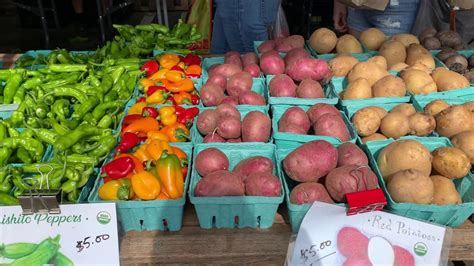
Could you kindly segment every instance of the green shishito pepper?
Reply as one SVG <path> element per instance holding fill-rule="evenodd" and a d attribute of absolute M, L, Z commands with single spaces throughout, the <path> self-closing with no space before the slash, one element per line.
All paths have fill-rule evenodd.
<path fill-rule="evenodd" d="M 82 104 L 86 102 L 88 98 L 85 93 L 73 87 L 56 87 L 47 93 L 41 98 L 43 98 L 49 95 L 52 95 L 58 97 L 70 97 L 74 98 Z"/>
<path fill-rule="evenodd" d="M 51 71 L 56 72 L 62 73 L 67 72 L 85 72 L 88 70 L 88 66 L 84 64 L 51 64 L 48 66 Z"/>
<path fill-rule="evenodd" d="M 0 192 L 0 204 L 7 205 L 19 205 L 19 201 L 18 199 L 14 197 L 9 195 L 9 194 L 2 192 Z"/>
<path fill-rule="evenodd" d="M 33 138 L 25 138 L 17 137 L 15 138 L 7 138 L 0 142 L 0 147 L 4 148 L 15 149 L 19 149 L 17 148 L 22 147 L 25 149 L 30 153 L 34 155 L 34 159 L 37 161 L 41 160 L 42 157 L 44 153 L 44 148 L 41 142 Z"/>
<path fill-rule="evenodd" d="M 68 133 L 57 138 L 54 144 L 54 148 L 61 152 L 66 150 L 78 142 L 83 138 L 89 136 L 107 134 L 105 133 L 110 132 L 110 130 L 97 128 L 97 127 L 86 124 L 82 124 L 77 127 L 73 130 Z"/>
<path fill-rule="evenodd" d="M 87 101 L 82 104 L 77 106 L 74 111 L 71 117 L 73 118 L 71 119 L 75 119 L 79 120 L 83 118 L 85 114 L 86 114 L 99 104 L 99 99 L 96 97 L 88 97 Z"/>
<path fill-rule="evenodd" d="M 3 101 L 4 104 L 11 104 L 13 101 L 14 96 L 23 81 L 24 73 L 25 72 L 18 72 L 13 74 L 12 74 L 8 80 L 3 91 L 4 100 Z"/>

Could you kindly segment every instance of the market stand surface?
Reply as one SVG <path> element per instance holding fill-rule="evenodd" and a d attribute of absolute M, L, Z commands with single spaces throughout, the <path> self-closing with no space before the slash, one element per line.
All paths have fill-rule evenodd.
<path fill-rule="evenodd" d="M 271 228 L 267 229 L 212 229 L 208 230 L 200 228 L 193 206 L 188 204 L 185 209 L 182 229 L 178 232 L 143 231 L 143 232 L 132 231 L 122 236 L 120 244 L 120 264 L 128 265 L 148 263 L 153 264 L 197 264 L 201 263 L 224 264 L 266 264 L 283 265 L 291 236 L 291 228 L 288 222 L 288 218 L 281 215 L 281 213 L 286 215 L 287 211 L 279 211 Z M 449 261 L 474 261 L 474 226 L 471 221 L 467 221 L 461 227 L 452 229 L 453 233 L 449 256 Z"/>

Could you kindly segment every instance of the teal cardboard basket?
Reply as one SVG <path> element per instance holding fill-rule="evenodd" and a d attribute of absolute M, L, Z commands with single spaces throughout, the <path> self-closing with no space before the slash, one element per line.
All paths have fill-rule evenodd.
<path fill-rule="evenodd" d="M 273 117 L 272 122 L 273 138 L 278 149 L 287 149 L 294 146 L 295 143 L 300 145 L 300 144 L 315 140 L 325 140 L 333 144 L 339 144 L 343 142 L 337 138 L 328 136 L 323 136 L 296 134 L 280 132 L 278 130 L 278 123 L 281 117 L 286 110 L 293 106 L 281 105 L 273 105 L 272 108 L 272 115 Z M 357 139 L 357 133 L 353 127 L 351 123 L 347 117 L 343 112 L 340 112 L 343 119 L 350 134 L 351 138 L 349 142 L 355 143 Z M 299 106 L 306 112 L 311 106 Z"/>
<path fill-rule="evenodd" d="M 241 122 L 247 114 L 252 111 L 258 111 L 263 113 L 268 116 L 268 106 L 255 106 L 244 105 L 240 105 L 236 106 L 241 115 Z M 205 145 L 214 144 L 212 143 L 203 143 L 203 140 L 205 136 L 201 135 L 197 128 L 196 124 L 195 122 L 191 129 L 192 141 L 194 145 L 199 144 Z M 229 145 L 233 147 L 241 145 L 245 143 L 225 143 L 225 145 Z M 200 112 L 201 112 L 207 109 L 215 109 L 215 107 L 210 107 L 208 108 L 200 108 Z M 263 143 L 257 142 L 252 142 L 250 143 L 257 144 L 261 144 Z M 272 143 L 272 140 L 270 136 L 270 139 L 268 143 Z"/>
<path fill-rule="evenodd" d="M 462 197 L 463 203 L 456 205 L 441 205 L 427 204 L 427 205 L 411 203 L 398 203 L 393 200 L 388 191 L 384 180 L 377 164 L 377 158 L 380 152 L 388 145 L 395 140 L 384 140 L 386 141 L 371 142 L 363 147 L 368 151 L 370 165 L 378 177 L 381 186 L 386 196 L 388 204 L 386 209 L 390 212 L 399 215 L 411 218 L 452 227 L 457 227 L 463 224 L 474 212 L 474 176 L 470 172 L 465 178 L 453 180 L 457 190 Z M 415 137 L 404 139 L 412 139 L 421 143 L 431 151 L 439 147 L 452 146 L 448 138 L 421 138 Z"/>
<path fill-rule="evenodd" d="M 352 56 L 356 58 L 359 62 L 363 62 L 368 60 L 369 59 L 374 55 L 370 53 L 353 53 Z M 326 60 L 324 61 L 329 61 L 333 59 L 338 55 L 336 54 L 333 53 L 329 54 L 318 54 L 317 57 L 319 59 Z"/>
<path fill-rule="evenodd" d="M 206 84 L 205 83 L 209 77 L 208 73 L 208 69 L 213 65 L 218 64 L 224 64 L 224 57 L 220 56 L 222 57 L 213 57 L 205 58 L 202 63 L 202 84 Z M 260 76 L 261 77 L 254 77 L 253 79 L 255 83 L 255 80 L 264 80 L 264 77 L 262 72 Z"/>
<path fill-rule="evenodd" d="M 326 98 L 319 98 L 311 99 L 292 97 L 276 97 L 270 96 L 268 86 L 270 82 L 275 76 L 273 75 L 267 75 L 266 78 L 267 89 L 266 90 L 266 97 L 270 105 L 311 105 L 309 106 L 319 103 L 325 103 L 333 105 L 337 104 L 339 100 L 337 96 L 332 89 L 329 84 L 323 86 L 324 93 Z"/>
<path fill-rule="evenodd" d="M 124 201 L 120 200 L 115 202 L 117 210 L 118 221 L 122 229 L 127 232 L 130 231 L 152 231 L 156 230 L 163 231 L 178 231 L 182 228 L 183 211 L 186 200 L 186 195 L 191 177 L 191 171 L 188 171 L 186 178 L 183 196 L 179 199 L 173 200 L 160 200 L 142 201 L 136 200 Z M 103 202 L 98 195 L 98 191 L 103 182 L 103 178 L 97 178 L 95 185 L 88 199 L 89 202 Z M 187 154 L 188 158 L 192 158 L 192 147 L 187 145 L 180 145 L 175 143 L 171 143 L 172 146 L 180 147 Z M 188 169 L 192 168 L 192 164 L 189 164 Z"/>
<path fill-rule="evenodd" d="M 465 97 L 453 98 L 449 97 L 445 95 L 445 96 L 438 98 L 434 98 L 423 96 L 414 96 L 412 97 L 413 101 L 413 105 L 417 111 L 421 112 L 424 111 L 424 107 L 434 100 L 442 100 L 446 102 L 450 105 L 460 105 L 470 101 L 474 99 L 469 100 L 469 99 Z"/>
<path fill-rule="evenodd" d="M 218 228 L 243 228 L 247 227 L 256 228 L 270 228 L 273 223 L 279 204 L 283 202 L 284 194 L 283 188 L 280 196 L 274 197 L 252 196 L 234 196 L 212 197 L 201 197 L 195 196 L 194 191 L 197 184 L 201 177 L 193 166 L 192 175 L 192 179 L 189 191 L 190 202 L 194 205 L 199 221 L 200 227 L 205 229 Z M 272 159 L 274 166 L 274 170 L 273 174 L 277 175 L 276 167 L 276 149 L 274 144 L 247 144 L 243 143 L 231 148 L 224 144 L 215 143 L 217 144 L 205 145 L 199 144 L 195 146 L 193 165 L 197 155 L 203 150 L 212 147 L 217 148 L 227 155 L 230 164 L 228 169 L 232 170 L 238 162 L 244 159 L 255 156 L 262 156 Z"/>

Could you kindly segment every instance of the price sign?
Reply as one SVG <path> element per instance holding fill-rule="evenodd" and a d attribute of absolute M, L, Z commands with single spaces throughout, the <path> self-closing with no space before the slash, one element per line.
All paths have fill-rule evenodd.
<path fill-rule="evenodd" d="M 447 228 L 379 211 L 369 212 L 351 216 L 346 216 L 346 208 L 331 204 L 315 202 L 306 215 L 299 230 L 295 243 L 290 245 L 287 261 L 289 265 L 425 265 L 439 265 L 446 262 L 442 255 L 443 245 L 449 244 L 445 238 Z"/>
<path fill-rule="evenodd" d="M 114 203 L 102 203 L 98 204 L 81 204 L 61 205 L 61 214 L 41 214 L 23 215 L 20 206 L 6 207 L 0 207 L 0 264 L 15 262 L 20 265 L 31 265 L 30 261 L 40 264 L 78 265 L 82 264 L 97 265 L 119 265 L 119 257 L 116 208 Z"/>

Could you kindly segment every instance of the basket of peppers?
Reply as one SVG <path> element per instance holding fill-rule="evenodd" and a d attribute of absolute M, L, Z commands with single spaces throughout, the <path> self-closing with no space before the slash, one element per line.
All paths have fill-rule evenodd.
<path fill-rule="evenodd" d="M 200 77 L 202 72 L 201 65 L 201 59 L 198 55 L 190 54 L 183 56 L 172 54 L 163 54 L 158 56 L 156 60 L 154 59 L 148 61 L 143 64 L 142 69 L 146 73 L 146 77 L 142 78 L 139 83 L 141 91 L 146 102 L 156 104 L 191 105 L 195 105 L 199 104 L 200 99 L 197 91 L 195 85 L 200 83 Z"/>
<path fill-rule="evenodd" d="M 136 145 L 132 148 L 130 140 L 134 134 L 126 131 L 122 137 L 122 141 L 116 150 L 112 159 L 102 167 L 101 174 L 97 181 L 89 199 L 90 202 L 105 201 L 116 201 L 119 216 L 119 220 L 124 231 L 136 230 L 141 231 L 147 230 L 176 231 L 181 229 L 183 212 L 185 201 L 185 192 L 189 181 L 188 160 L 192 155 L 192 149 L 190 145 L 177 146 L 177 144 L 170 145 L 168 141 L 157 138 L 149 138 L 144 142 L 135 141 Z M 141 151 L 148 156 L 137 156 L 137 151 Z"/>
<path fill-rule="evenodd" d="M 185 108 L 177 105 L 175 106 L 161 106 L 151 105 L 144 101 L 139 100 L 128 108 L 127 115 L 123 118 L 121 126 L 122 129 L 122 133 L 134 133 L 142 142 L 148 138 L 154 138 L 159 137 L 164 140 L 171 142 L 189 142 L 191 137 L 190 134 L 190 129 L 196 116 L 199 114 L 199 109 L 196 107 Z M 126 135 L 122 135 L 122 139 L 126 137 Z"/>

